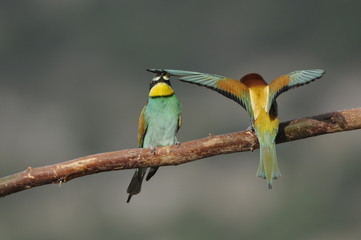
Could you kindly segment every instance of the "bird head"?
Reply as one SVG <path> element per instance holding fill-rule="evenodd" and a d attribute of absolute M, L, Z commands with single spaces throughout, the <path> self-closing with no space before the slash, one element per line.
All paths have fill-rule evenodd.
<path fill-rule="evenodd" d="M 154 97 L 169 96 L 174 94 L 174 91 L 171 86 L 170 80 L 170 76 L 167 72 L 153 69 L 147 69 L 147 71 L 151 72 L 156 73 L 150 84 L 150 90 L 149 95 L 150 97 Z"/>
<path fill-rule="evenodd" d="M 156 74 L 152 80 L 150 88 L 151 87 L 160 82 L 164 82 L 170 85 L 170 75 L 166 72 L 161 70 L 151 69 L 147 69 L 147 71 L 152 72 Z"/>
<path fill-rule="evenodd" d="M 242 82 L 248 87 L 261 86 L 267 85 L 267 84 L 261 75 L 260 75 L 256 73 L 251 73 L 242 77 L 240 80 Z"/>

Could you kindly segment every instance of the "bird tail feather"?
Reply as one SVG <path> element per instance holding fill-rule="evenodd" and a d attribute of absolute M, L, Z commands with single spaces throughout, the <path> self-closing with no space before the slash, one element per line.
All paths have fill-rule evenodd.
<path fill-rule="evenodd" d="M 146 168 L 137 168 L 135 172 L 131 181 L 128 187 L 127 192 L 129 195 L 127 201 L 128 204 L 132 196 L 137 194 L 140 193 L 143 179 L 146 171 Z"/>
<path fill-rule="evenodd" d="M 159 167 L 151 167 L 146 177 L 146 181 L 148 181 L 154 176 L 157 171 Z"/>
<path fill-rule="evenodd" d="M 271 143 L 269 144 L 261 145 L 260 148 L 260 161 L 257 173 L 257 176 L 261 177 L 267 180 L 268 188 L 272 190 L 272 183 L 273 179 L 278 179 L 281 175 L 278 167 L 277 160 L 275 145 L 275 143 Z"/>

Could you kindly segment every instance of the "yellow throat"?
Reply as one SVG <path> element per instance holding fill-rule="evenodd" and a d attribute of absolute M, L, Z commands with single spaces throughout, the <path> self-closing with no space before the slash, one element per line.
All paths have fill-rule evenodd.
<path fill-rule="evenodd" d="M 163 82 L 159 82 L 159 83 L 152 87 L 149 93 L 149 97 L 154 97 L 169 96 L 173 94 L 174 94 L 174 92 L 172 88 L 171 88 L 169 84 Z"/>

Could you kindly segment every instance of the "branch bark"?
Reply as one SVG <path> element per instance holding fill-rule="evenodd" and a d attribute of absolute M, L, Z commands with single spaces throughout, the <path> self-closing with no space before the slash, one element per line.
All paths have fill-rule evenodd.
<path fill-rule="evenodd" d="M 52 183 L 64 183 L 72 179 L 101 172 L 142 167 L 177 165 L 212 156 L 237 152 L 248 151 L 252 151 L 258 147 L 258 142 L 255 134 L 251 131 L 242 131 L 216 136 L 212 135 L 205 138 L 182 143 L 178 146 L 158 147 L 153 154 L 150 149 L 131 149 L 95 154 L 52 165 L 34 168 L 29 167 L 24 171 L 15 174 L 0 178 L 0 196 L 4 196 L 34 187 Z M 361 108 L 333 112 L 305 118 L 298 119 L 281 123 L 279 127 L 279 131 L 276 142 L 281 143 L 297 140 L 324 134 L 361 129 Z"/>

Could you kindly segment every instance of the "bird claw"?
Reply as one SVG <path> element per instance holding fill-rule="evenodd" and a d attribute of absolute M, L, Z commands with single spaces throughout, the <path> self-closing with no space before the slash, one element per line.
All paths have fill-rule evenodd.
<path fill-rule="evenodd" d="M 177 141 L 175 144 L 178 148 L 181 144 L 181 143 Z"/>
<path fill-rule="evenodd" d="M 155 154 L 156 148 L 154 147 L 150 147 L 151 152 L 154 156 Z"/>

